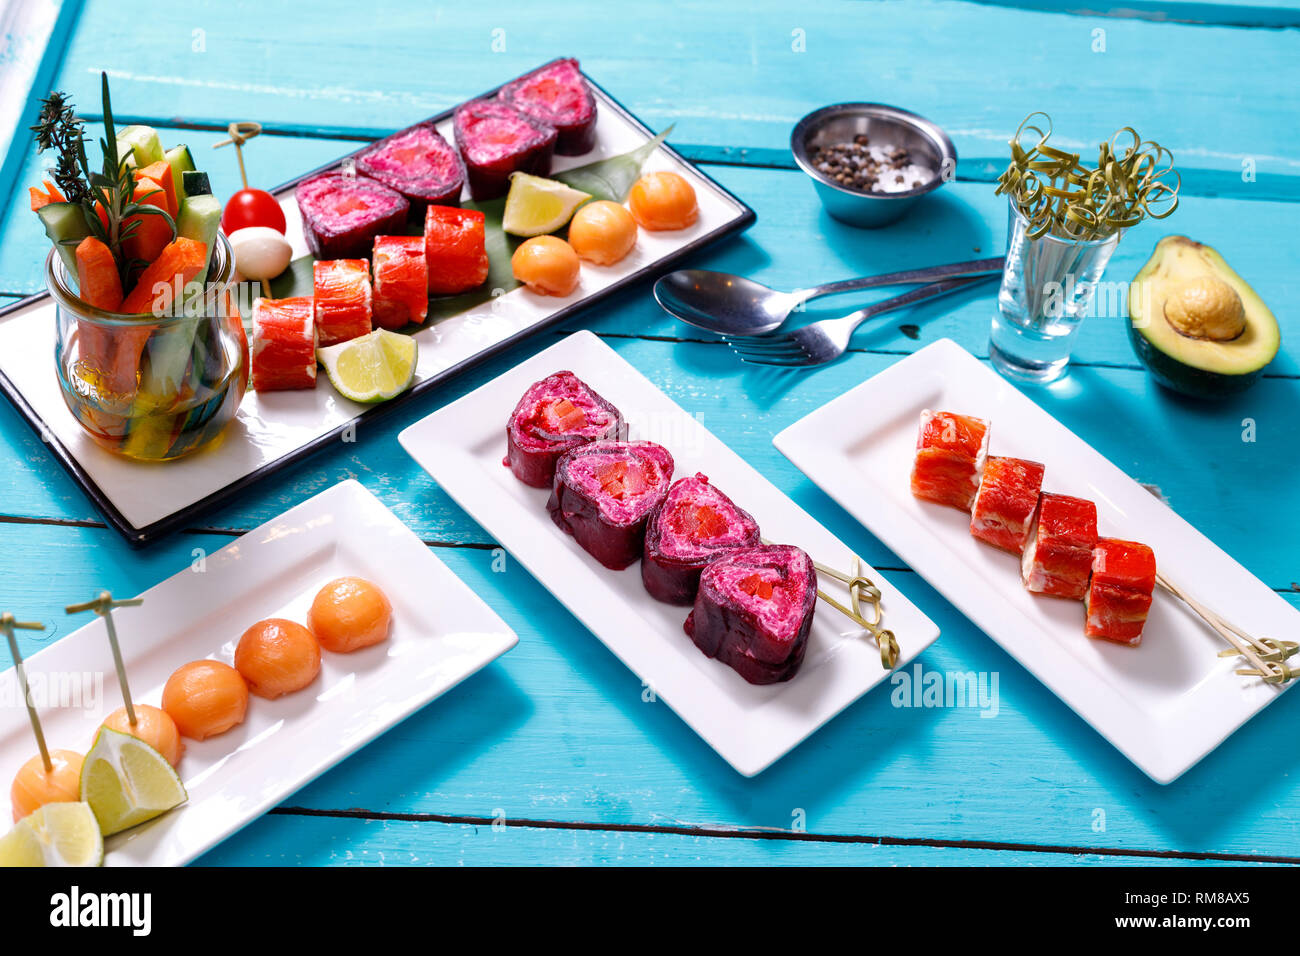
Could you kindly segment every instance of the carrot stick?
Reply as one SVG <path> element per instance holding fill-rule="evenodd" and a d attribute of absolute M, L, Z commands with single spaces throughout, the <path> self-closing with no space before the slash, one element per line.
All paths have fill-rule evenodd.
<path fill-rule="evenodd" d="M 139 226 L 134 231 L 122 244 L 122 250 L 128 259 L 138 259 L 152 263 L 171 239 L 171 229 L 166 220 L 159 215 L 136 215 L 127 219 L 126 223 L 139 222 Z M 134 197 L 136 202 L 167 210 L 166 193 L 156 181 L 148 178 L 139 178 L 136 183 Z"/>
<path fill-rule="evenodd" d="M 80 298 L 91 306 L 110 312 L 116 312 L 120 308 L 123 298 L 121 283 L 114 258 L 107 245 L 97 238 L 88 235 L 76 248 L 76 258 Z"/>
<path fill-rule="evenodd" d="M 172 169 L 166 160 L 161 160 L 141 169 L 136 170 L 134 175 L 136 180 L 148 179 L 158 184 L 164 191 L 167 202 L 165 208 L 168 213 L 175 217 L 178 211 L 177 194 Z"/>
<path fill-rule="evenodd" d="M 153 313 L 155 305 L 166 305 L 172 301 L 178 279 L 182 293 L 186 284 L 195 277 L 206 262 L 207 248 L 205 243 L 184 237 L 177 237 L 165 246 L 141 275 L 134 288 L 122 303 L 122 311 L 127 314 Z"/>

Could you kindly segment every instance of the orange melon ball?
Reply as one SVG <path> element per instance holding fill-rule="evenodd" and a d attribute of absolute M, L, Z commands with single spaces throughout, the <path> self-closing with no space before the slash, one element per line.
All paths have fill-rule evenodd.
<path fill-rule="evenodd" d="M 249 696 L 247 684 L 239 672 L 229 665 L 211 660 L 199 660 L 182 665 L 169 678 L 162 693 L 162 708 L 174 721 L 183 736 L 200 741 L 227 731 L 245 719 Z"/>
<path fill-rule="evenodd" d="M 518 247 L 512 257 L 512 270 L 515 278 L 535 293 L 563 297 L 573 292 L 579 281 L 580 260 L 573 248 L 566 242 L 554 236 L 545 235 L 528 239 Z"/>
<path fill-rule="evenodd" d="M 272 618 L 256 623 L 241 636 L 234 655 L 234 666 L 245 680 L 251 693 L 269 699 L 300 690 L 312 683 L 320 671 L 320 644 L 307 628 L 293 621 Z"/>
<path fill-rule="evenodd" d="M 125 706 L 116 710 L 104 721 L 103 726 L 135 737 L 148 744 L 164 756 L 174 768 L 178 765 L 184 750 L 179 731 L 173 719 L 165 711 L 149 705 L 135 704 L 136 724 L 131 726 Z"/>
<path fill-rule="evenodd" d="M 66 750 L 54 750 L 49 753 L 51 769 L 47 771 L 39 753 L 35 755 L 22 766 L 13 781 L 10 792 L 14 823 L 20 820 L 46 804 L 60 802 L 75 802 L 80 800 L 80 774 L 84 757 L 77 752 Z"/>
<path fill-rule="evenodd" d="M 631 213 L 620 204 L 605 199 L 588 203 L 578 209 L 570 223 L 568 231 L 568 241 L 580 258 L 601 265 L 611 265 L 625 258 L 635 246 L 637 239 L 637 225 Z"/>
<path fill-rule="evenodd" d="M 341 577 L 328 583 L 318 592 L 309 611 L 308 626 L 322 647 L 333 652 L 350 652 L 382 642 L 388 635 L 391 623 L 392 609 L 389 599 L 377 585 L 358 577 Z"/>
<path fill-rule="evenodd" d="M 694 188 L 681 176 L 672 172 L 656 172 L 643 175 L 632 187 L 628 196 L 628 202 L 633 218 L 643 228 L 654 231 L 682 229 L 695 223 L 698 217 L 698 205 Z"/>

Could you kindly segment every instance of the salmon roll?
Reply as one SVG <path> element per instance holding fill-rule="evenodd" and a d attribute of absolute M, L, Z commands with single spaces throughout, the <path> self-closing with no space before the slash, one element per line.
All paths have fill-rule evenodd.
<path fill-rule="evenodd" d="M 557 526 L 574 537 L 578 544 L 604 566 L 613 570 L 625 569 L 643 555 L 646 524 L 651 513 L 661 504 L 667 493 L 675 465 L 669 450 L 649 440 L 632 442 L 603 440 L 583 444 L 562 456 L 556 463 L 553 490 L 546 508 Z"/>
<path fill-rule="evenodd" d="M 458 294 L 478 287 L 488 278 L 489 260 L 486 250 L 485 213 L 476 210 L 430 205 L 426 212 L 424 236 L 427 265 L 428 293 L 433 294 Z"/>
<path fill-rule="evenodd" d="M 534 383 L 519 400 L 507 424 L 507 454 L 504 462 L 519 480 L 532 487 L 550 488 L 553 482 L 556 462 L 561 455 L 583 444 L 602 439 L 624 439 L 627 433 L 627 425 L 618 409 L 570 371 L 562 370 Z"/>
<path fill-rule="evenodd" d="M 711 561 L 732 548 L 754 546 L 761 542 L 758 522 L 701 474 L 680 479 L 672 484 L 663 503 L 652 515 L 647 527 L 641 572 L 644 585 L 651 596 L 670 604 L 689 605 L 694 602 L 703 568 Z"/>
<path fill-rule="evenodd" d="M 974 537 L 1017 555 L 1022 553 L 1038 503 L 1046 466 L 1036 462 L 1011 457 L 989 456 L 986 461 L 972 508 L 970 531 Z"/>
<path fill-rule="evenodd" d="M 1028 591 L 1082 601 L 1087 594 L 1094 549 L 1098 540 L 1096 504 L 1090 500 L 1052 493 L 1042 493 L 1022 556 L 1022 581 Z"/>
<path fill-rule="evenodd" d="M 1099 538 L 1093 551 L 1092 572 L 1086 600 L 1086 636 L 1132 646 L 1139 646 L 1151 603 L 1156 580 L 1156 562 L 1152 549 L 1143 543 L 1111 538 Z"/>
<path fill-rule="evenodd" d="M 426 321 L 428 312 L 428 270 L 424 239 L 420 236 L 382 236 L 375 239 L 372 258 L 374 275 L 374 323 L 380 328 L 395 330 L 411 324 L 421 325 Z"/>
<path fill-rule="evenodd" d="M 787 545 L 762 545 L 729 551 L 704 568 L 694 606 L 683 628 L 705 655 L 728 665 L 750 684 L 769 684 L 789 680 L 797 673 L 804 656 L 817 600 L 817 575 L 810 557 L 799 548 Z"/>
<path fill-rule="evenodd" d="M 926 409 L 921 414 L 915 457 L 911 478 L 911 492 L 919 498 L 970 512 L 980 484 L 989 445 L 989 423 L 979 418 Z"/>
<path fill-rule="evenodd" d="M 251 384 L 257 392 L 280 390 L 307 389 L 315 388 L 317 365 L 315 353 L 317 343 L 313 301 L 312 297 L 294 297 L 277 300 L 258 298 L 254 300 L 252 314 L 253 339 L 251 347 Z"/>
<path fill-rule="evenodd" d="M 314 293 L 314 312 L 318 346 L 325 347 L 356 338 L 369 333 L 372 328 L 372 289 L 368 262 L 363 259 L 339 259 L 313 262 Z"/>

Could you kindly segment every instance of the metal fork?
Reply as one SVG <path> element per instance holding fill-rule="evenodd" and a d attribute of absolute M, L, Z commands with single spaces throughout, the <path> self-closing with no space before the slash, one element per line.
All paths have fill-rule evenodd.
<path fill-rule="evenodd" d="M 759 336 L 725 336 L 724 339 L 744 362 L 772 366 L 795 367 L 817 366 L 834 361 L 845 353 L 855 330 L 868 319 L 921 301 L 943 295 L 999 277 L 995 275 L 949 279 L 924 285 L 897 296 L 871 305 L 841 318 L 822 320 L 789 332 L 777 332 Z"/>

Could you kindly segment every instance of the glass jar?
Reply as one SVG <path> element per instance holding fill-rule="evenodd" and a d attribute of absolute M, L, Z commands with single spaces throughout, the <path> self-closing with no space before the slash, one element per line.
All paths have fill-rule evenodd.
<path fill-rule="evenodd" d="M 205 285 L 191 287 L 180 297 L 182 304 L 159 316 L 121 315 L 100 310 L 80 300 L 64 259 L 53 249 L 46 260 L 46 284 L 56 304 L 55 364 L 64 401 L 74 417 L 96 443 L 115 454 L 142 461 L 165 461 L 190 454 L 217 440 L 236 416 L 249 380 L 249 349 L 235 295 L 233 251 L 224 235 L 219 234 Z"/>
<path fill-rule="evenodd" d="M 1008 242 L 1003 276 L 991 329 L 990 357 L 995 368 L 1008 377 L 1043 385 L 1064 375 L 1080 324 L 1096 307 L 1098 285 L 1121 236 L 1119 232 L 1094 240 L 1062 238 L 1049 234 L 1036 238 L 1028 238 L 1028 221 L 1012 202 L 1009 209 Z M 1116 296 L 1105 297 L 1107 304 L 1116 300 Z"/>

